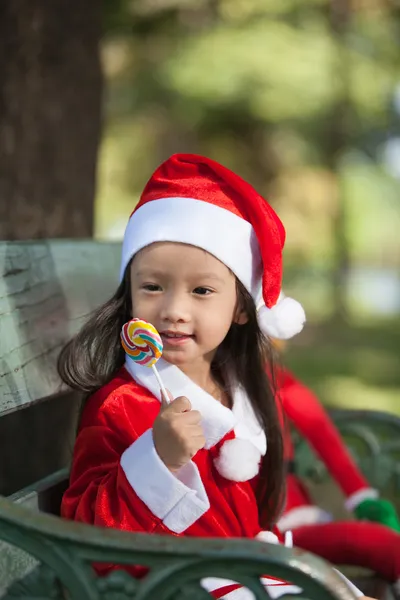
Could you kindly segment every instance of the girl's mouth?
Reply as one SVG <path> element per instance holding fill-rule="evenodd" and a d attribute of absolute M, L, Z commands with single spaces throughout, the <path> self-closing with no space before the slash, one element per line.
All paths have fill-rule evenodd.
<path fill-rule="evenodd" d="M 195 336 L 187 334 L 170 332 L 160 333 L 163 343 L 166 345 L 170 345 L 174 346 L 183 344 L 194 337 Z"/>

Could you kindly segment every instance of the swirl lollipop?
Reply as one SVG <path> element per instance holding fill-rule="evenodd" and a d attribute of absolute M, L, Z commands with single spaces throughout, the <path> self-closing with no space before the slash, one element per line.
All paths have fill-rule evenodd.
<path fill-rule="evenodd" d="M 163 344 L 160 336 L 155 327 L 146 321 L 135 318 L 123 325 L 121 332 L 121 343 L 128 357 L 135 362 L 143 366 L 152 368 L 160 387 L 162 393 L 166 402 L 169 402 L 169 398 L 163 383 L 156 367 L 156 363 L 161 357 L 163 349 Z"/>

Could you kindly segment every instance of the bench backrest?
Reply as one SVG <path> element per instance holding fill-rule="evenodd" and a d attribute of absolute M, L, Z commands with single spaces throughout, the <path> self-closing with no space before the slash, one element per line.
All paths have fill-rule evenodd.
<path fill-rule="evenodd" d="M 92 241 L 45 240 L 34 242 L 0 242 L 0 431 L 1 449 L 0 472 L 0 494 L 10 496 L 11 500 L 30 509 L 57 513 L 62 492 L 66 484 L 80 401 L 77 395 L 65 390 L 60 383 L 56 368 L 58 354 L 61 348 L 93 310 L 113 294 L 117 286 L 121 247 L 120 243 L 103 243 Z M 17 549 L 0 542 L 0 589 L 24 573 L 35 564 L 31 557 Z"/>
<path fill-rule="evenodd" d="M 117 286 L 121 245 L 117 243 L 100 243 L 92 241 L 44 241 L 28 243 L 0 242 L 0 435 L 2 451 L 0 466 L 0 494 L 9 495 L 67 466 L 72 447 L 79 404 L 77 396 L 65 391 L 60 384 L 56 369 L 57 356 L 62 346 L 78 329 L 89 313 L 113 294 Z"/>
<path fill-rule="evenodd" d="M 1 353 L 0 376 L 0 417 L 29 406 L 61 392 L 60 385 L 55 368 L 58 352 L 65 342 L 76 332 L 87 315 L 109 297 L 117 288 L 121 247 L 120 243 L 106 243 L 75 241 L 9 242 L 0 242 L 0 315 Z"/>

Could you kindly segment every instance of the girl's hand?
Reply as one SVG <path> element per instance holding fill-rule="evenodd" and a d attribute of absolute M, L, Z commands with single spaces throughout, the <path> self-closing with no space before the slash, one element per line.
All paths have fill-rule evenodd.
<path fill-rule="evenodd" d="M 176 471 L 189 462 L 194 455 L 205 445 L 205 439 L 201 423 L 201 415 L 199 411 L 192 410 L 190 401 L 186 397 L 182 396 L 171 401 L 168 405 L 163 399 L 161 409 L 153 425 L 153 438 L 155 447 L 158 455 L 171 472 Z"/>

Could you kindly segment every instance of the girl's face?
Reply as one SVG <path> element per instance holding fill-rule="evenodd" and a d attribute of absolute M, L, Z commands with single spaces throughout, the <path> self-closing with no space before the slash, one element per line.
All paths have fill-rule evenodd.
<path fill-rule="evenodd" d="M 233 321 L 243 323 L 247 318 L 236 310 L 237 299 L 235 277 L 227 267 L 217 259 L 202 249 L 184 244 L 168 242 L 153 243 L 139 252 L 134 258 L 131 265 L 131 288 L 133 316 L 147 321 L 154 325 L 161 335 L 164 347 L 163 358 L 187 373 L 210 364 L 218 347 L 225 337 Z"/>

